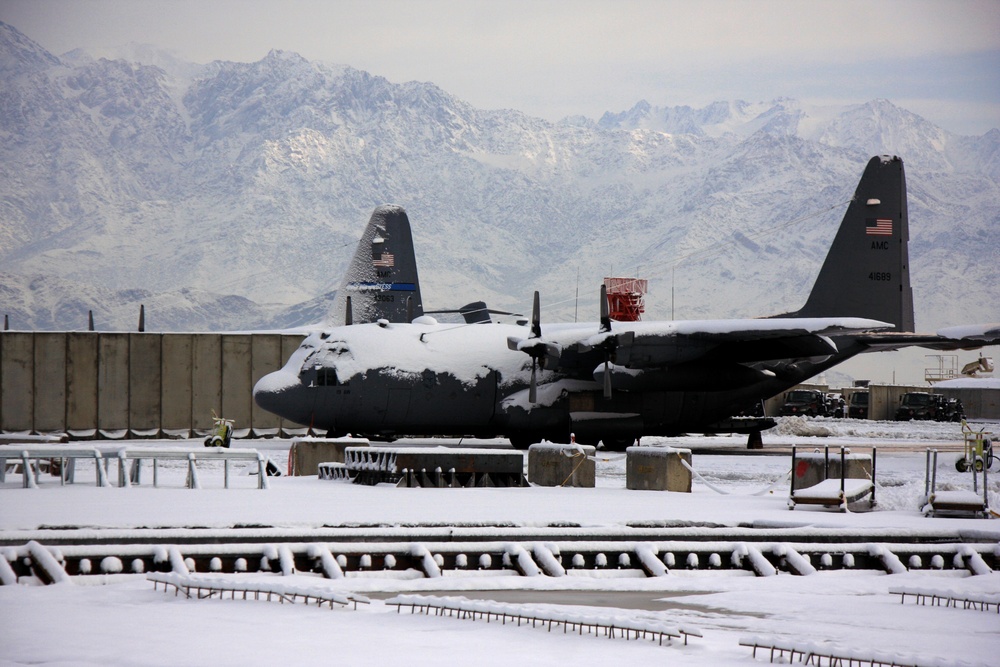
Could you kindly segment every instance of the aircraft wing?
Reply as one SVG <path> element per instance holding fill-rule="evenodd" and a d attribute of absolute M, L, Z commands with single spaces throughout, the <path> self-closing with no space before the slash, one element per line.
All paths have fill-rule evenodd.
<path fill-rule="evenodd" d="M 894 326 L 871 318 L 834 318 L 739 319 L 637 323 L 625 330 L 599 334 L 579 342 L 582 350 L 605 346 L 610 339 L 615 341 L 615 363 L 630 368 L 652 368 L 693 361 L 709 357 L 715 362 L 749 363 L 759 361 L 825 356 L 839 351 L 832 337 L 859 334 Z M 615 329 L 625 328 L 618 324 Z"/>
<path fill-rule="evenodd" d="M 874 350 L 883 351 L 897 350 L 906 347 L 916 346 L 936 350 L 976 349 L 985 346 L 1000 345 L 1000 323 L 953 326 L 940 330 L 935 334 L 879 332 L 859 336 L 858 341 Z"/>

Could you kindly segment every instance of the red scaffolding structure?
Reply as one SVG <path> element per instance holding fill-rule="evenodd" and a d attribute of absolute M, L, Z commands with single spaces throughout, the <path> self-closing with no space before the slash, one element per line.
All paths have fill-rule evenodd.
<path fill-rule="evenodd" d="M 619 321 L 639 321 L 644 310 L 644 296 L 648 290 L 648 283 L 646 279 L 615 277 L 604 277 L 604 284 L 606 288 L 609 308 L 609 315 L 612 320 Z"/>

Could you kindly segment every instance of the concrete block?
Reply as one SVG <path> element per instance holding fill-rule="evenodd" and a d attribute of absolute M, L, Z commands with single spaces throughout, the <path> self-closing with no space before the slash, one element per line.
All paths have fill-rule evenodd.
<path fill-rule="evenodd" d="M 633 447 L 626 448 L 626 488 L 638 490 L 661 490 L 690 493 L 692 486 L 692 473 L 684 464 L 692 465 L 692 450 L 686 449 L 651 447 Z"/>
<path fill-rule="evenodd" d="M 532 444 L 528 451 L 528 481 L 537 486 L 566 486 L 591 488 L 595 486 L 595 463 L 594 459 L 596 448 L 592 446 L 575 444 L 574 445 L 547 443 Z"/>
<path fill-rule="evenodd" d="M 306 476 L 318 474 L 318 464 L 323 463 L 345 463 L 344 450 L 349 447 L 369 446 L 369 441 L 364 438 L 293 438 L 289 452 L 289 475 L 296 476 Z"/>

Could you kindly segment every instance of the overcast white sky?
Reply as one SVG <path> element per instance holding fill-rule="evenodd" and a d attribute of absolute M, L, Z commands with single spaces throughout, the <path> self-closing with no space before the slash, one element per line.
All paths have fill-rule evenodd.
<path fill-rule="evenodd" d="M 346 64 L 396 82 L 429 81 L 480 108 L 512 108 L 552 120 L 577 113 L 596 118 L 606 111 L 621 112 L 643 98 L 657 106 L 702 106 L 716 100 L 766 101 L 782 96 L 818 103 L 859 103 L 882 96 L 954 132 L 979 135 L 1000 124 L 1000 0 L 756 0 L 572 0 L 141 0 L 0 0 L 0 18 L 57 55 L 77 47 L 106 47 L 138 42 L 157 45 L 193 62 L 259 60 L 272 48 L 294 51 L 311 60 Z"/>

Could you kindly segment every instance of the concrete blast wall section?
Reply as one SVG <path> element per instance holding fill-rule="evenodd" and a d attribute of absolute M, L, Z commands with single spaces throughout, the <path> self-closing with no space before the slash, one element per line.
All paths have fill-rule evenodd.
<path fill-rule="evenodd" d="M 1000 420 L 1000 389 L 958 388 L 935 388 L 932 390 L 949 398 L 956 398 L 961 400 L 966 414 L 970 419 Z"/>
<path fill-rule="evenodd" d="M 77 437 L 151 437 L 173 432 L 205 433 L 213 427 L 212 413 L 235 421 L 236 431 L 264 435 L 302 427 L 257 408 L 252 399 L 252 387 L 261 376 L 280 368 L 301 342 L 304 336 L 283 334 L 203 334 L 60 332 L 4 332 L 0 333 L 0 432 L 68 433 Z"/>
<path fill-rule="evenodd" d="M 869 419 L 890 421 L 895 419 L 896 412 L 900 405 L 904 394 L 912 392 L 933 392 L 932 388 L 926 385 L 874 385 L 869 385 Z"/>

